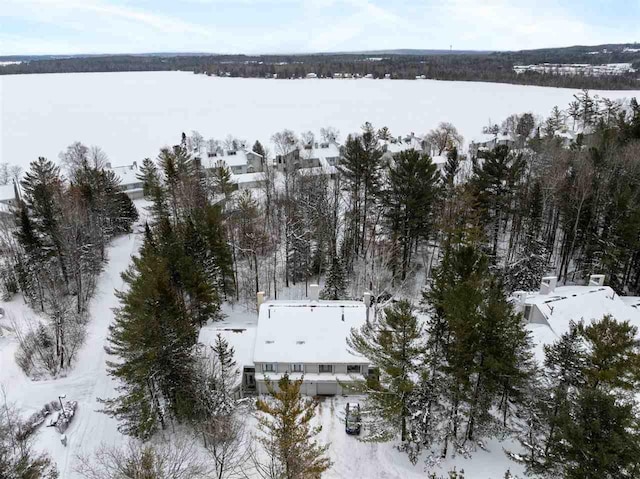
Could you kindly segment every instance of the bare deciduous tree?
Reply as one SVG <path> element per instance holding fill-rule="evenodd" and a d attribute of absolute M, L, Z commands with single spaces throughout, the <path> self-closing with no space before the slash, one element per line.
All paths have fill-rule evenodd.
<path fill-rule="evenodd" d="M 199 455 L 195 443 L 181 439 L 174 440 L 170 443 L 143 444 L 131 439 L 124 447 L 107 446 L 103 445 L 92 455 L 79 457 L 80 464 L 77 468 L 77 472 L 87 479 L 141 479 L 145 478 L 162 479 L 207 479 L 211 477 L 211 470 Z"/>

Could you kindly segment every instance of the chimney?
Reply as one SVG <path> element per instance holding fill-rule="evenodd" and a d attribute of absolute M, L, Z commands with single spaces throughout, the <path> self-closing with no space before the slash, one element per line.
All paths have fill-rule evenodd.
<path fill-rule="evenodd" d="M 318 301 L 319 299 L 319 285 L 317 284 L 310 284 L 309 289 L 308 296 L 311 301 Z"/>
<path fill-rule="evenodd" d="M 589 276 L 589 286 L 602 286 L 604 285 L 605 275 L 601 274 L 594 274 Z"/>
<path fill-rule="evenodd" d="M 525 308 L 526 300 L 528 293 L 524 291 L 516 291 L 512 294 L 515 300 L 515 304 L 514 305 L 516 312 L 523 312 Z"/>
<path fill-rule="evenodd" d="M 541 281 L 540 294 L 545 295 L 554 292 L 555 288 L 557 284 L 557 277 L 553 276 L 549 276 L 547 277 L 543 277 Z"/>
<path fill-rule="evenodd" d="M 368 322 L 369 321 L 371 302 L 372 304 L 372 296 L 371 292 L 366 291 L 363 296 L 363 300 L 366 308 L 366 321 Z"/>
<path fill-rule="evenodd" d="M 264 303 L 265 296 L 265 292 L 263 291 L 261 291 L 257 293 L 257 309 L 258 313 L 259 313 L 261 305 Z"/>

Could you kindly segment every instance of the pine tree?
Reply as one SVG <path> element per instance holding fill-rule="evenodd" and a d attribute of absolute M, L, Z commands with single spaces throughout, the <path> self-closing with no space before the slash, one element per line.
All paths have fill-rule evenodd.
<path fill-rule="evenodd" d="M 58 261 L 65 285 L 69 285 L 69 278 L 66 261 L 66 253 L 64 249 L 61 227 L 62 219 L 62 200 L 63 185 L 59 169 L 52 162 L 41 157 L 36 161 L 31 163 L 30 170 L 26 172 L 22 181 L 22 186 L 24 194 L 24 202 L 30 211 L 33 224 L 41 239 L 41 249 L 51 251 Z"/>
<path fill-rule="evenodd" d="M 303 379 L 292 381 L 286 372 L 277 384 L 277 389 L 268 381 L 267 386 L 269 393 L 268 398 L 257 400 L 257 410 L 264 413 L 259 419 L 259 427 L 263 434 L 259 439 L 271 461 L 270 470 L 276 474 L 271 477 L 281 477 L 287 479 L 319 479 L 332 465 L 326 454 L 329 446 L 320 444 L 315 438 L 320 431 L 321 426 L 314 427 L 310 424 L 315 415 L 316 403 L 311 399 L 303 399 L 300 393 L 300 389 Z"/>
<path fill-rule="evenodd" d="M 443 444 L 442 456 L 446 456 L 450 441 L 456 447 L 465 449 L 468 441 L 475 441 L 491 433 L 499 425 L 505 429 L 514 406 L 521 400 L 530 368 L 529 340 L 520 318 L 506 298 L 501 283 L 488 270 L 488 259 L 474 244 L 451 244 L 446 247 L 442 264 L 436 269 L 431 289 L 424 293 L 424 302 L 431 316 L 427 324 L 427 363 L 431 390 L 438 391 L 439 397 L 422 407 L 426 414 L 430 414 L 435 401 L 446 405 L 445 417 L 430 421 L 434 424 L 444 424 L 444 428 L 432 432 Z"/>
<path fill-rule="evenodd" d="M 234 359 L 234 350 L 222 336 L 218 334 L 213 345 L 205 351 L 203 344 L 196 354 L 195 374 L 196 388 L 196 410 L 194 415 L 197 426 L 203 430 L 209 441 L 215 441 L 225 434 L 224 428 L 228 425 L 232 415 L 236 410 L 237 405 L 234 394 L 238 385 L 240 372 Z"/>
<path fill-rule="evenodd" d="M 492 261 L 497 264 L 498 245 L 500 237 L 500 226 L 510 213 L 513 194 L 516 187 L 520 182 L 524 173 L 525 163 L 521 154 L 512 154 L 507 146 L 501 145 L 483 155 L 483 162 L 474 162 L 471 184 L 474 189 L 478 204 L 487 226 L 487 235 L 491 240 Z"/>
<path fill-rule="evenodd" d="M 518 253 L 519 259 L 508 264 L 505 270 L 504 278 L 506 291 L 510 293 L 514 291 L 535 291 L 539 286 L 542 278 L 545 276 L 549 269 L 548 253 L 543 242 L 535 239 L 528 239 Z"/>
<path fill-rule="evenodd" d="M 349 194 L 349 202 L 345 235 L 348 243 L 345 242 L 346 264 L 348 270 L 354 258 L 364 252 L 366 243 L 365 239 L 369 222 L 370 210 L 376 203 L 381 184 L 381 161 L 383 153 L 378 144 L 378 140 L 371 123 L 366 123 L 362 128 L 362 134 L 357 136 L 349 135 L 344 146 L 338 167 L 344 180 L 344 185 Z"/>
<path fill-rule="evenodd" d="M 346 275 L 341 260 L 337 255 L 333 255 L 331 264 L 328 271 L 324 287 L 320 293 L 320 298 L 324 300 L 337 300 L 346 299 Z"/>
<path fill-rule="evenodd" d="M 382 317 L 377 323 L 367 322 L 358 330 L 353 329 L 347 341 L 349 348 L 357 354 L 366 357 L 379 373 L 379 378 L 364 389 L 367 395 L 367 406 L 363 414 L 371 417 L 371 430 L 366 440 L 377 441 L 387 440 L 398 434 L 403 443 L 410 440 L 411 422 L 410 399 L 415 387 L 415 379 L 424 349 L 421 324 L 414 314 L 412 305 L 407 301 L 403 300 L 385 309 Z"/>
<path fill-rule="evenodd" d="M 259 154 L 264 160 L 266 155 L 265 150 L 263 146 L 257 139 L 252 148 L 252 152 Z"/>
<path fill-rule="evenodd" d="M 226 165 L 222 164 L 213 168 L 211 173 L 212 177 L 214 190 L 216 193 L 224 196 L 225 200 L 228 200 L 235 187 L 231 171 Z"/>
<path fill-rule="evenodd" d="M 449 189 L 453 188 L 457 176 L 460 170 L 460 158 L 457 147 L 454 147 L 447 151 L 447 161 L 444 167 L 444 179 L 445 183 Z"/>
<path fill-rule="evenodd" d="M 559 418 L 559 435 L 561 439 L 556 445 L 557 452 L 561 456 L 564 472 L 563 477 L 570 479 L 636 478 L 640 473 L 640 431 L 637 417 L 633 411 L 634 407 L 632 403 L 620 400 L 615 394 L 598 389 L 587 388 L 580 391 L 571 412 L 566 411 Z"/>
<path fill-rule="evenodd" d="M 104 400 L 105 412 L 121 421 L 119 429 L 125 434 L 140 438 L 147 439 L 160 427 L 164 428 L 172 417 L 179 420 L 191 418 L 194 410 L 193 356 L 191 352 L 197 337 L 196 330 L 171 277 L 171 266 L 168 260 L 157 252 L 156 247 L 147 239 L 139 258 L 134 258 L 133 264 L 123 275 L 123 280 L 129 287 L 127 291 L 116 292 L 121 304 L 117 311 L 114 324 L 110 326 L 107 351 L 119 359 L 107 363 L 110 375 L 121 381 L 120 397 Z"/>
<path fill-rule="evenodd" d="M 167 196 L 157 167 L 151 159 L 145 158 L 140 169 L 140 173 L 136 176 L 143 184 L 143 192 L 145 197 L 153 202 L 151 208 L 152 216 L 157 219 L 168 214 Z"/>
<path fill-rule="evenodd" d="M 384 195 L 384 203 L 386 207 L 386 213 L 393 242 L 401 244 L 402 257 L 400 279 L 405 280 L 411 259 L 411 253 L 415 250 L 415 246 L 420 239 L 427 240 L 431 237 L 434 205 L 437 198 L 440 175 L 436 166 L 428 155 L 419 153 L 415 150 L 409 150 L 398 153 L 394 156 L 392 164 L 388 172 L 388 185 Z M 392 274 L 395 278 L 396 265 L 394 261 Z"/>

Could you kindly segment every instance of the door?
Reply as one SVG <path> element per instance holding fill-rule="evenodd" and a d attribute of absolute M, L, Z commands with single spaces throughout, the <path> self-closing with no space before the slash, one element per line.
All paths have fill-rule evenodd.
<path fill-rule="evenodd" d="M 327 396 L 336 395 L 338 386 L 337 382 L 328 382 L 324 383 L 318 382 L 317 385 L 317 395 L 322 396 Z"/>

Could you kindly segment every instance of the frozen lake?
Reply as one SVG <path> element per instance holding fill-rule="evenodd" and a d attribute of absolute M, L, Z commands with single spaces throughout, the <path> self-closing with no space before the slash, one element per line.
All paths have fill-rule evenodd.
<path fill-rule="evenodd" d="M 546 116 L 555 105 L 565 109 L 575 90 L 487 83 L 432 81 L 368 80 L 274 80 L 208 77 L 185 72 L 137 72 L 133 73 L 93 73 L 0 76 L 0 161 L 24 166 L 41 155 L 56 160 L 59 152 L 74 141 L 101 146 L 116 165 L 155 156 L 161 146 L 178 143 L 181 132 L 199 131 L 205 138 L 224 139 L 229 133 L 252 143 L 257 139 L 267 145 L 273 133 L 286 127 L 298 132 L 330 126 L 338 128 L 342 139 L 369 120 L 376 127 L 388 126 L 394 135 L 423 134 L 442 121 L 453 122 L 467 140 L 477 135 L 489 121 L 499 122 L 512 113 L 530 112 Z M 593 92 L 614 99 L 640 95 L 640 91 Z"/>

